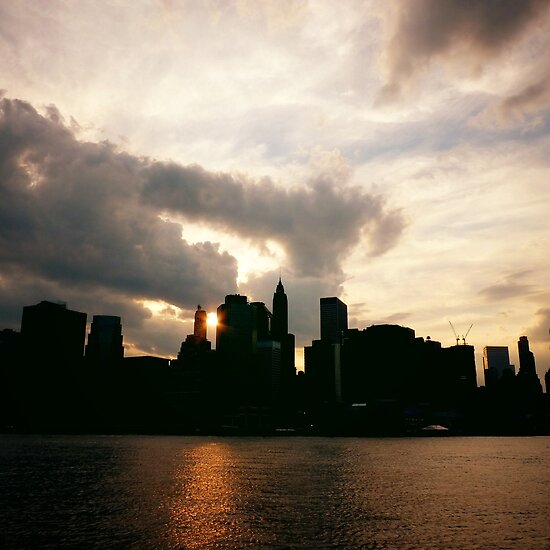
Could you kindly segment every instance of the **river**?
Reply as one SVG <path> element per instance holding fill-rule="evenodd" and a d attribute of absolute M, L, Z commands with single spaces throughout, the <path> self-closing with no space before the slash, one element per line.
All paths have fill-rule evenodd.
<path fill-rule="evenodd" d="M 205 549 L 213 548 L 306 549 L 550 549 L 550 437 L 452 437 L 392 438 L 250 437 L 88 436 L 2 435 L 0 441 L 0 547 L 8 549 L 44 548 Z"/>

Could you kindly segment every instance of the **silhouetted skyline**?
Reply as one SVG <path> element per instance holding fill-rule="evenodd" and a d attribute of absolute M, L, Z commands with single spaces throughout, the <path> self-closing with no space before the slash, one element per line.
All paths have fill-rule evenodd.
<path fill-rule="evenodd" d="M 337 297 L 346 303 L 352 328 L 388 323 L 415 327 L 416 334 L 452 344 L 451 320 L 460 338 L 473 325 L 467 341 L 475 346 L 478 382 L 483 384 L 482 350 L 485 345 L 508 346 L 511 364 L 519 365 L 517 338 L 527 333 L 540 378 L 550 365 L 547 250 L 548 158 L 549 115 L 547 53 L 550 49 L 550 4 L 536 0 L 488 3 L 424 0 L 390 3 L 367 0 L 363 3 L 301 2 L 142 3 L 136 6 L 59 3 L 5 2 L 0 7 L 0 75 L 0 326 L 18 329 L 22 304 L 63 300 L 92 317 L 111 313 L 123 318 L 127 353 L 176 357 L 182 334 L 191 334 L 196 304 L 211 314 L 229 293 L 268 304 L 279 273 L 293 297 L 288 312 L 297 347 L 296 368 L 304 369 L 303 348 L 319 335 L 318 297 Z"/>
<path fill-rule="evenodd" d="M 85 343 L 87 313 L 70 310 L 65 303 L 45 302 L 24 306 L 20 331 L 0 330 L 0 384 L 3 394 L 1 429 L 11 431 L 55 431 L 270 434 L 279 432 L 307 435 L 419 435 L 430 426 L 439 426 L 450 434 L 550 434 L 548 419 L 550 400 L 543 391 L 527 336 L 518 338 L 520 361 L 518 375 L 509 363 L 507 348 L 487 346 L 484 350 L 485 387 L 478 388 L 474 350 L 464 339 L 447 348 L 431 338 L 416 337 L 414 329 L 394 324 L 372 325 L 363 329 L 348 327 L 347 305 L 336 297 L 320 297 L 320 337 L 305 348 L 305 372 L 295 371 L 295 336 L 289 332 L 288 299 L 280 277 L 273 294 L 272 313 L 264 302 L 252 302 L 241 294 L 228 294 L 217 309 L 216 350 L 206 336 L 207 312 L 197 305 L 192 332 L 183 338 L 176 360 L 150 355 L 124 357 L 123 319 L 114 315 L 94 315 Z"/>

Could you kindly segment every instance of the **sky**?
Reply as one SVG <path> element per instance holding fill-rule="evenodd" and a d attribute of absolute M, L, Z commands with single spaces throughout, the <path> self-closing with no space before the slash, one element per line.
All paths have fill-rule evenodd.
<path fill-rule="evenodd" d="M 479 384 L 483 384 L 482 347 L 508 345 L 512 363 L 518 365 L 517 340 L 528 336 L 541 380 L 550 366 L 550 0 L 426 0 L 388 1 L 276 0 L 15 1 L 0 4 L 0 328 L 20 329 L 22 307 L 46 300 L 66 302 L 68 307 L 92 315 L 119 315 L 122 320 L 126 355 L 176 356 L 191 327 L 197 303 L 211 313 L 233 292 L 270 305 L 280 273 L 289 301 L 289 330 L 297 336 L 297 368 L 303 367 L 303 347 L 319 337 L 319 297 L 338 295 L 348 306 L 350 328 L 390 322 L 415 329 L 416 335 L 454 346 L 457 337 L 475 346 Z"/>

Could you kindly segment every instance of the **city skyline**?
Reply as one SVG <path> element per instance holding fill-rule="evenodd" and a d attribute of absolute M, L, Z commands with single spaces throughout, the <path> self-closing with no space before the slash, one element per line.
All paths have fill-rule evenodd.
<path fill-rule="evenodd" d="M 94 315 L 86 341 L 87 313 L 68 309 L 67 304 L 44 301 L 23 307 L 21 331 L 0 330 L 0 362 L 3 393 L 2 429 L 9 431 L 56 430 L 114 432 L 263 434 L 422 435 L 437 425 L 449 435 L 481 435 L 544 434 L 548 432 L 548 392 L 543 390 L 528 337 L 520 336 L 516 344 L 520 358 L 518 371 L 509 362 L 508 349 L 484 348 L 484 386 L 478 386 L 473 346 L 459 340 L 449 348 L 434 340 L 417 336 L 414 329 L 395 324 L 372 325 L 364 329 L 347 326 L 347 305 L 335 297 L 320 297 L 321 336 L 304 349 L 305 371 L 297 374 L 294 361 L 295 335 L 287 331 L 286 293 L 280 278 L 273 296 L 273 315 L 264 302 L 250 301 L 242 294 L 228 294 L 217 310 L 216 350 L 206 336 L 207 312 L 197 305 L 192 333 L 183 340 L 176 360 L 155 356 L 125 356 L 122 318 L 111 315 Z M 550 368 L 544 378 L 548 388 Z"/>
<path fill-rule="evenodd" d="M 454 344 L 454 327 L 475 346 L 478 383 L 483 385 L 482 354 L 484 346 L 508 346 L 511 364 L 518 365 L 517 339 L 527 334 L 541 380 L 549 366 L 550 295 L 547 260 L 549 246 L 547 212 L 550 201 L 548 150 L 550 146 L 549 2 L 466 4 L 449 0 L 404 2 L 347 2 L 339 7 L 330 2 L 146 2 L 137 6 L 19 2 L 0 6 L 0 85 L 4 98 L 0 111 L 0 328 L 19 328 L 22 306 L 44 300 L 64 300 L 73 309 L 93 315 L 121 315 L 128 355 L 150 354 L 174 358 L 185 335 L 192 333 L 196 303 L 212 313 L 227 293 L 236 292 L 267 303 L 280 273 L 289 298 L 289 330 L 296 335 L 297 367 L 303 369 L 303 347 L 319 336 L 319 296 L 338 296 L 348 305 L 349 325 L 361 329 L 381 322 L 415 327 L 416 335 Z"/>
<path fill-rule="evenodd" d="M 226 295 L 224 302 L 218 306 L 216 313 L 208 313 L 198 304 L 193 316 L 191 334 L 183 336 L 180 349 L 164 356 L 155 356 L 150 354 L 134 355 L 125 353 L 126 345 L 121 344 L 124 338 L 123 319 L 117 315 L 96 314 L 89 316 L 87 312 L 81 312 L 70 309 L 65 301 L 52 302 L 44 299 L 35 305 L 28 304 L 23 306 L 20 326 L 15 329 L 7 328 L 19 336 L 25 322 L 25 310 L 32 310 L 41 306 L 55 310 L 59 307 L 81 317 L 80 324 L 86 329 L 81 332 L 87 337 L 81 343 L 83 355 L 88 355 L 90 346 L 97 347 L 99 327 L 104 327 L 108 334 L 114 334 L 115 342 L 108 342 L 109 346 L 114 345 L 114 350 L 119 359 L 128 358 L 150 358 L 169 362 L 180 361 L 183 348 L 189 343 L 193 347 L 203 342 L 208 344 L 207 350 L 217 351 L 221 333 L 224 339 L 227 320 L 225 310 L 228 303 L 234 302 L 247 310 L 251 307 L 263 313 L 253 314 L 264 317 L 265 321 L 257 321 L 258 339 L 273 339 L 282 343 L 288 335 L 292 337 L 291 350 L 292 359 L 288 354 L 286 361 L 290 361 L 295 375 L 300 371 L 304 372 L 305 368 L 295 368 L 296 356 L 312 345 L 321 341 L 333 344 L 341 343 L 345 335 L 386 327 L 394 327 L 398 330 L 408 331 L 427 343 L 445 347 L 446 343 L 430 336 L 425 338 L 409 326 L 392 323 L 374 323 L 367 327 L 348 326 L 347 304 L 343 303 L 338 297 L 319 297 L 319 332 L 301 351 L 295 348 L 295 334 L 288 334 L 292 327 L 288 327 L 288 300 L 280 275 L 270 308 L 262 301 L 250 301 L 247 295 L 235 294 Z M 504 370 L 509 370 L 514 377 L 518 374 L 522 360 L 519 348 L 524 344 L 532 362 L 532 372 L 539 380 L 544 393 L 548 393 L 546 383 L 550 369 L 543 370 L 537 364 L 534 353 L 529 350 L 528 335 L 519 335 L 515 346 L 510 349 L 506 346 L 484 346 L 481 354 L 482 360 L 479 365 L 476 359 L 479 355 L 474 346 L 467 342 L 465 336 L 459 337 L 452 327 L 456 337 L 455 342 L 447 346 L 466 346 L 472 349 L 477 386 L 492 388 L 496 382 L 502 378 Z M 237 324 L 245 322 L 247 327 L 249 312 L 243 315 L 243 309 L 237 315 Z M 519 358 L 516 364 L 511 363 L 510 358 L 515 354 Z M 48 344 L 42 342 L 36 349 L 48 348 Z M 37 332 L 33 337 L 39 340 L 41 334 Z M 280 307 L 282 297 L 284 305 Z M 7 327 L 0 327 L 1 331 Z"/>

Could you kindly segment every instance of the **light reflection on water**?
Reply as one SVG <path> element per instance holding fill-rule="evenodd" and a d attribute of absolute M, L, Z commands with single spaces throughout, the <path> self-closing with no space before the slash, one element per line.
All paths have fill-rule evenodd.
<path fill-rule="evenodd" d="M 550 508 L 550 438 L 471 438 L 369 439 L 339 438 L 230 438 L 138 436 L 0 436 L 0 548 L 134 548 L 138 549 L 243 548 L 487 549 L 500 548 L 550 549 L 550 532 L 547 515 Z"/>
<path fill-rule="evenodd" d="M 222 443 L 208 442 L 182 451 L 182 460 L 174 475 L 175 483 L 178 489 L 169 506 L 170 515 L 169 536 L 171 544 L 185 548 L 210 548 L 231 538 L 231 532 L 238 526 L 231 523 L 238 515 L 236 503 L 239 493 L 238 480 L 233 474 L 231 447 Z"/>

